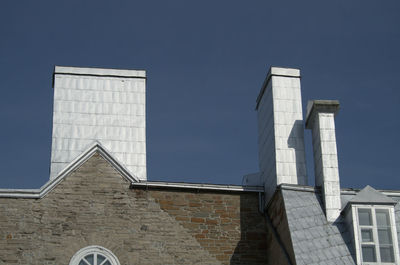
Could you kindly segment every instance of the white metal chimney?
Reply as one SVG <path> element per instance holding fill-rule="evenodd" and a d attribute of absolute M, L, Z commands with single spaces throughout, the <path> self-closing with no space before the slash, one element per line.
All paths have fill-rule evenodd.
<path fill-rule="evenodd" d="M 337 151 L 335 131 L 335 125 L 334 118 L 339 109 L 339 102 L 336 100 L 316 100 L 312 101 L 309 101 L 307 108 L 306 128 L 312 130 L 312 136 L 315 172 L 315 185 L 321 187 L 323 200 L 325 205 L 326 217 L 329 222 L 333 222 L 339 217 L 341 208 L 340 188 Z"/>
<path fill-rule="evenodd" d="M 264 82 L 257 100 L 256 109 L 258 113 L 258 133 L 259 155 L 259 165 L 261 173 L 261 180 L 265 186 L 266 196 L 266 201 L 270 198 L 278 185 L 284 183 L 306 185 L 307 181 L 304 140 L 304 129 L 301 97 L 300 80 L 300 70 L 296 69 L 286 68 L 271 67 Z"/>
<path fill-rule="evenodd" d="M 142 70 L 126 70 L 91 68 L 63 67 L 56 65 L 53 78 L 54 96 L 53 129 L 51 158 L 50 179 L 54 179 L 69 163 L 95 142 L 99 142 L 133 175 L 142 180 L 146 180 L 146 134 L 145 103 L 146 72 Z"/>

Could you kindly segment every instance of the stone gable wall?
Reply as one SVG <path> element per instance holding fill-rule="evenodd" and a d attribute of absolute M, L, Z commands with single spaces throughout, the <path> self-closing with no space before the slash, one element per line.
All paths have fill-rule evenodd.
<path fill-rule="evenodd" d="M 0 264 L 68 264 L 72 256 L 80 249 L 92 245 L 100 245 L 112 251 L 118 258 L 121 264 L 266 264 L 268 259 L 273 261 L 273 253 L 267 253 L 267 247 L 271 238 L 263 216 L 258 211 L 258 193 L 203 192 L 175 190 L 156 190 L 130 189 L 129 184 L 99 154 L 95 154 L 78 169 L 69 175 L 42 199 L 22 199 L 0 198 Z"/>

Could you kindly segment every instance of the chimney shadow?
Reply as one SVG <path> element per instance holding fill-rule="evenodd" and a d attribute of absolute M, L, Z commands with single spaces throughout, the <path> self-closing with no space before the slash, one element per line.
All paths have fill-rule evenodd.
<path fill-rule="evenodd" d="M 296 169 L 297 183 L 300 185 L 307 185 L 306 163 L 305 159 L 305 155 L 304 132 L 304 126 L 302 120 L 295 120 L 287 141 L 288 148 L 293 148 L 295 152 L 295 159 Z"/>
<path fill-rule="evenodd" d="M 340 216 L 332 225 L 336 226 L 340 233 L 352 258 L 355 264 L 357 263 L 355 251 L 354 246 L 352 240 L 352 236 L 350 230 L 349 232 L 349 227 L 345 222 L 343 216 Z"/>
<path fill-rule="evenodd" d="M 357 263 L 356 258 L 355 250 L 353 245 L 351 232 L 349 231 L 349 227 L 346 223 L 344 219 L 344 216 L 340 215 L 333 223 L 328 223 L 327 221 L 326 225 L 336 230 L 337 228 L 338 233 L 335 231 L 333 231 L 332 235 L 342 237 L 343 241 L 345 244 L 349 252 L 350 253 L 355 264 Z M 324 213 L 324 218 L 326 218 L 325 211 L 325 207 L 323 202 L 322 199 L 321 191 L 314 193 L 314 195 L 318 201 L 319 205 Z"/>
<path fill-rule="evenodd" d="M 258 205 L 258 196 L 253 193 L 243 193 L 240 198 L 240 231 L 241 237 L 234 251 L 229 264 L 234 265 L 251 265 L 268 264 L 268 235 L 268 226 L 264 216 L 259 212 Z"/>

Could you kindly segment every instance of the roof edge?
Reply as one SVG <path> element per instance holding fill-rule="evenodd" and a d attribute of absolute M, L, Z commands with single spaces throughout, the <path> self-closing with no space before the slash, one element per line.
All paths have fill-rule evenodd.
<path fill-rule="evenodd" d="M 320 188 L 318 187 L 309 186 L 305 185 L 289 184 L 279 184 L 278 188 L 286 190 L 304 191 L 307 192 L 320 192 Z M 376 190 L 387 196 L 394 197 L 400 197 L 400 190 L 384 190 L 380 189 L 382 190 Z M 359 191 L 360 193 L 361 189 L 345 188 L 341 188 L 341 195 L 356 195 Z"/>
<path fill-rule="evenodd" d="M 136 182 L 131 184 L 132 188 L 136 187 L 147 188 L 159 188 L 180 189 L 203 190 L 229 191 L 240 192 L 264 192 L 264 188 L 261 186 L 248 186 L 236 185 L 214 184 L 191 183 L 167 182 L 148 181 L 146 182 Z"/>
<path fill-rule="evenodd" d="M 126 179 L 131 183 L 140 182 L 139 178 L 129 173 L 129 172 L 117 159 L 113 157 L 109 151 L 98 142 L 94 142 L 92 145 L 70 163 L 59 173 L 57 177 L 47 182 L 39 189 L 0 189 L 0 198 L 31 198 L 38 199 L 42 198 L 48 194 L 52 190 L 70 173 L 75 170 L 79 167 L 90 158 L 97 152 L 107 161 Z"/>

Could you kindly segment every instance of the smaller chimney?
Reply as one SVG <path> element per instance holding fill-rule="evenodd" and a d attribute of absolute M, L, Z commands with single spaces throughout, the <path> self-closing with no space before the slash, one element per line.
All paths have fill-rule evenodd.
<path fill-rule="evenodd" d="M 325 207 L 326 215 L 328 222 L 333 222 L 339 217 L 341 208 L 340 188 L 338 162 L 334 118 L 339 109 L 339 102 L 336 100 L 314 100 L 307 103 L 306 128 L 312 130 L 312 135 L 315 175 L 315 185 L 321 187 L 323 200 Z"/>

